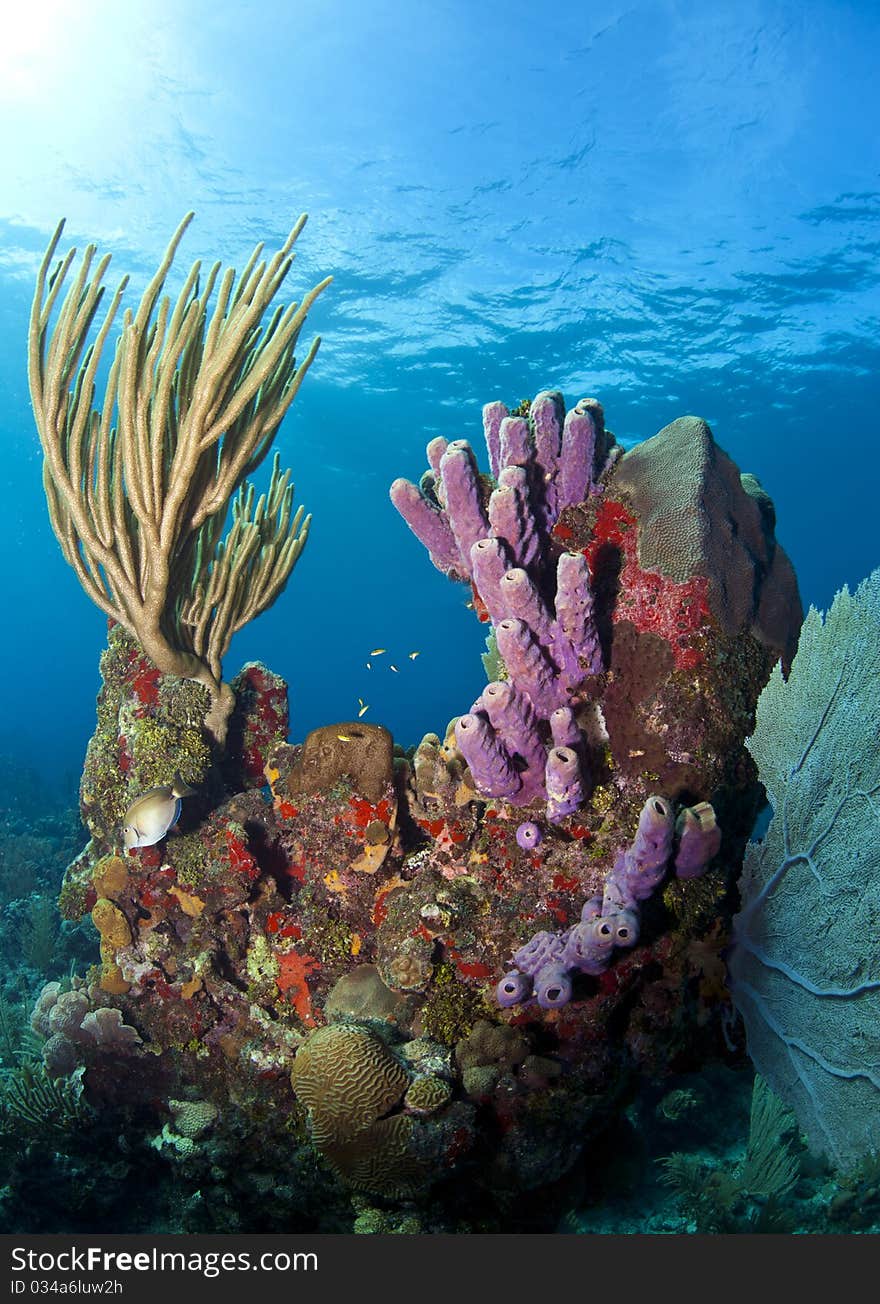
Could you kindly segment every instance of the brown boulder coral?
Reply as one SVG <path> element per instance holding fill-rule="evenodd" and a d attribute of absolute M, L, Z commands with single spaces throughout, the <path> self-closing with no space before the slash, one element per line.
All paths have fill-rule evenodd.
<path fill-rule="evenodd" d="M 797 583 L 790 561 L 774 537 L 775 511 L 771 500 L 753 474 L 743 474 L 714 440 L 709 426 L 699 417 L 687 416 L 677 419 L 624 455 L 614 473 L 613 488 L 627 496 L 638 516 L 638 561 L 643 570 L 664 575 L 681 585 L 699 575 L 708 579 L 705 599 L 725 633 L 731 636 L 749 627 L 755 638 L 789 663 L 794 655 L 802 616 Z"/>
<path fill-rule="evenodd" d="M 393 768 L 393 740 L 389 731 L 382 726 L 351 722 L 319 727 L 307 735 L 300 754 L 291 770 L 286 782 L 287 792 L 293 797 L 314 795 L 326 791 L 345 774 L 350 778 L 356 790 L 372 802 L 378 802 L 392 782 Z"/>

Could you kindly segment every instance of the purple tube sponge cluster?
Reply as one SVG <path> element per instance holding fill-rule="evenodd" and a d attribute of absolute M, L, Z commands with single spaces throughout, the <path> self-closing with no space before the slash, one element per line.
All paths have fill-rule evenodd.
<path fill-rule="evenodd" d="M 661 881 L 671 860 L 677 878 L 693 878 L 703 873 L 720 847 L 721 835 L 711 805 L 704 803 L 681 811 L 676 821 L 671 802 L 661 796 L 651 795 L 641 811 L 635 838 L 629 848 L 619 854 L 605 884 L 602 897 L 591 898 L 583 905 L 579 922 L 563 932 L 539 931 L 512 956 L 513 967 L 496 986 L 496 999 L 503 1009 L 535 999 L 542 1009 L 558 1008 L 571 1000 L 573 974 L 601 975 L 609 965 L 615 948 L 631 948 L 639 938 L 639 903 L 647 899 Z"/>
<path fill-rule="evenodd" d="M 613 440 L 605 431 L 601 405 L 586 398 L 566 413 L 561 394 L 546 390 L 532 401 L 528 417 L 512 416 L 501 402 L 490 403 L 482 412 L 491 475 L 481 474 L 469 442 L 434 439 L 426 448 L 429 465 L 418 486 L 400 478 L 390 488 L 391 501 L 426 548 L 435 566 L 449 576 L 470 583 L 479 607 L 491 621 L 508 679 L 488 685 L 469 713 L 459 720 L 455 736 L 478 790 L 521 806 L 546 797 L 548 818 L 555 823 L 576 809 L 584 799 L 583 742 L 572 709 L 586 677 L 603 669 L 588 564 L 580 553 L 561 552 L 550 536 L 562 510 L 596 492 Z"/>

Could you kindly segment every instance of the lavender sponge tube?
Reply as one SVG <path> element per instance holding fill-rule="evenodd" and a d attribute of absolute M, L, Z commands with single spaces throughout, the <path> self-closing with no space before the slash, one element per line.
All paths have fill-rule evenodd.
<path fill-rule="evenodd" d="M 453 578 L 466 579 L 469 573 L 462 561 L 460 553 L 444 513 L 428 499 L 415 484 L 403 478 L 397 478 L 390 487 L 390 499 L 406 523 L 427 550 L 431 560 L 437 569 Z"/>
<path fill-rule="evenodd" d="M 717 824 L 714 810 L 710 803 L 703 802 L 691 808 L 686 808 L 681 811 L 676 822 L 676 831 L 679 840 L 674 862 L 675 876 L 684 879 L 695 878 L 704 873 L 710 862 L 719 851 L 721 843 L 721 830 Z"/>
<path fill-rule="evenodd" d="M 439 463 L 443 505 L 462 560 L 469 559 L 472 545 L 489 534 L 489 524 L 483 507 L 478 469 L 473 451 L 467 441 L 457 440 L 449 444 Z"/>
<path fill-rule="evenodd" d="M 545 780 L 547 796 L 547 817 L 552 823 L 557 823 L 580 806 L 584 796 L 583 784 L 579 757 L 573 749 L 566 747 L 553 747 L 549 751 L 545 773 Z"/>
<path fill-rule="evenodd" d="M 501 1008 L 509 1008 L 514 1005 L 525 1003 L 532 996 L 532 978 L 528 975 L 517 970 L 513 970 L 503 976 L 496 987 L 496 1000 Z"/>
<path fill-rule="evenodd" d="M 497 739 L 488 721 L 478 714 L 468 714 L 460 717 L 455 726 L 456 742 L 470 769 L 475 786 L 485 795 L 493 797 L 509 797 L 518 792 L 521 786 L 520 776 L 513 766 L 510 755 Z"/>
<path fill-rule="evenodd" d="M 647 800 L 640 814 L 636 836 L 632 844 L 615 866 L 614 873 L 620 876 L 625 887 L 636 901 L 647 899 L 662 878 L 671 854 L 674 829 L 674 822 L 671 804 L 662 796 L 652 795 Z"/>

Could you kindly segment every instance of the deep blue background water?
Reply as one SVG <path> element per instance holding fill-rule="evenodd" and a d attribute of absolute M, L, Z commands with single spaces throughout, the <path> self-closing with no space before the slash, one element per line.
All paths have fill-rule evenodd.
<path fill-rule="evenodd" d="M 25 372 L 26 321 L 36 264 L 59 215 L 68 217 L 66 240 L 113 251 L 110 279 L 132 272 L 128 303 L 134 302 L 183 212 L 197 210 L 169 284 L 174 291 L 195 257 L 242 265 L 258 238 L 276 247 L 302 209 L 311 214 L 286 291 L 291 299 L 328 271 L 336 277 L 309 320 L 325 342 L 277 441 L 314 523 L 308 547 L 279 603 L 235 639 L 225 669 L 259 656 L 291 682 L 292 736 L 355 713 L 359 696 L 407 744 L 468 706 L 480 687 L 484 631 L 464 605 L 468 594 L 436 573 L 386 499 L 390 480 L 422 473 L 425 443 L 437 433 L 479 441 L 481 404 L 558 386 L 569 403 L 588 393 L 602 400 L 610 428 L 629 444 L 688 411 L 704 416 L 740 467 L 756 473 L 777 503 L 779 537 L 796 564 L 805 601 L 826 607 L 838 586 L 856 583 L 877 564 L 880 179 L 879 5 L 835 0 L 531 4 L 516 0 L 328 0 L 207 3 L 48 1 L 7 19 L 0 61 L 0 411 L 4 628 L 0 632 L 1 746 L 53 775 L 77 769 L 93 723 L 104 622 L 65 565 L 47 523 Z M 390 649 L 365 669 L 371 647 Z"/>

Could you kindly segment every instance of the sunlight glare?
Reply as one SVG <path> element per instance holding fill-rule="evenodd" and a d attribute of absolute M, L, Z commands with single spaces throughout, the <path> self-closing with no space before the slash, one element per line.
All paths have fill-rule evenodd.
<path fill-rule="evenodd" d="M 77 50 L 70 47 L 81 44 L 74 36 L 81 27 L 82 6 L 77 6 L 69 0 L 39 0 L 33 4 L 7 7 L 3 20 L 3 38 L 0 44 L 0 99 L 9 102 L 28 102 L 46 94 L 46 84 L 52 84 L 62 58 L 76 57 Z"/>

